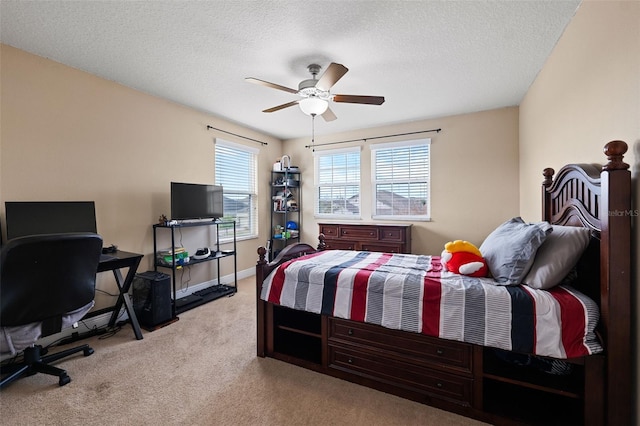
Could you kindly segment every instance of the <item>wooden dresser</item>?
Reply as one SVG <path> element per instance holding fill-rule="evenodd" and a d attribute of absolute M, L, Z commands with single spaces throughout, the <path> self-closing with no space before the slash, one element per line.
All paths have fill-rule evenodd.
<path fill-rule="evenodd" d="M 328 223 L 319 223 L 319 232 L 325 235 L 326 249 L 336 249 L 381 252 L 394 253 L 411 253 L 411 224 L 393 224 L 386 225 L 372 224 L 350 224 Z"/>

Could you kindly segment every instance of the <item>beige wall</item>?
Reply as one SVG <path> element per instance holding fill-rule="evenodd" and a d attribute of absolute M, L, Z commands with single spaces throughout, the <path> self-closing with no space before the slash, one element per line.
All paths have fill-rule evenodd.
<path fill-rule="evenodd" d="M 315 138 L 315 144 L 320 144 L 347 140 L 362 139 L 441 128 L 442 132 L 401 137 L 408 140 L 423 137 L 431 138 L 431 164 L 432 220 L 428 222 L 412 222 L 412 249 L 413 253 L 439 254 L 447 241 L 458 239 L 468 240 L 479 246 L 487 235 L 499 224 L 518 213 L 518 107 L 512 107 L 482 112 L 418 121 L 407 124 L 375 128 Z M 292 164 L 298 165 L 303 172 L 304 205 L 303 210 L 303 242 L 317 243 L 318 220 L 313 217 L 314 167 L 312 150 L 305 148 L 312 140 L 308 138 L 287 140 L 284 144 L 284 152 L 292 157 Z M 354 146 L 361 146 L 362 218 L 355 223 L 378 223 L 371 219 L 370 144 L 402 139 L 384 138 L 368 142 L 363 141 L 318 147 L 316 151 Z"/>
<path fill-rule="evenodd" d="M 95 200 L 98 230 L 102 235 L 106 244 L 116 244 L 120 249 L 146 254 L 138 271 L 152 270 L 153 233 L 152 226 L 161 214 L 170 215 L 169 181 L 214 183 L 214 141 L 216 137 L 260 148 L 259 174 L 270 170 L 273 158 L 281 154 L 281 141 L 252 131 L 168 101 L 157 98 L 2 44 L 1 57 L 1 130 L 0 199 L 3 224 L 5 200 Z M 256 247 L 267 240 L 268 215 L 260 214 L 260 238 L 239 242 L 238 270 L 253 270 L 257 256 Z M 185 230 L 183 243 L 189 249 L 210 245 L 211 240 L 201 228 L 194 228 L 199 231 Z M 215 271 L 214 262 L 191 268 L 191 285 L 212 279 Z M 206 129 L 207 125 L 268 142 L 267 147 Z M 100 274 L 98 288 L 114 294 L 115 286 L 109 274 Z M 99 292 L 96 303 L 101 307 L 112 305 L 114 299 Z M 223 261 L 222 276 L 231 273 L 232 262 Z M 268 193 L 267 182 L 261 179 L 259 193 Z M 178 281 L 187 284 L 187 277 L 182 278 L 179 273 Z M 167 237 L 163 247 L 171 246 Z"/>
<path fill-rule="evenodd" d="M 640 162 L 640 1 L 584 1 L 520 106 L 520 212 L 528 219 L 539 217 L 541 198 L 525 196 L 538 190 L 541 180 L 537 171 L 544 166 L 558 167 L 569 162 L 602 163 L 606 160 L 601 150 L 606 142 L 616 139 L 625 140 L 630 145 L 625 160 L 630 166 L 633 181 L 632 186 L 635 202 L 634 209 L 638 209 Z M 633 217 L 634 234 L 632 238 L 633 256 L 633 296 L 635 327 L 633 359 L 638 360 L 637 334 L 639 330 L 637 308 L 640 304 L 640 296 L 637 290 L 640 234 L 638 230 L 638 217 Z M 635 397 L 636 407 L 640 406 L 640 399 L 636 388 Z"/>
<path fill-rule="evenodd" d="M 214 138 L 218 137 L 260 148 L 259 184 L 260 208 L 260 238 L 239 242 L 238 271 L 251 270 L 255 264 L 257 246 L 265 243 L 269 235 L 269 201 L 261 194 L 269 194 L 269 171 L 274 160 L 286 152 L 303 171 L 304 192 L 303 241 L 317 242 L 317 227 L 313 215 L 313 162 L 311 150 L 303 148 L 310 140 L 288 140 L 284 150 L 280 141 L 171 102 L 150 96 L 89 74 L 2 44 L 2 99 L 0 211 L 4 217 L 4 200 L 95 200 L 98 226 L 106 244 L 116 244 L 121 249 L 146 254 L 138 271 L 152 270 L 153 233 L 152 226 L 161 214 L 169 215 L 169 182 L 173 181 L 213 183 L 214 163 Z M 442 132 L 426 134 L 432 141 L 432 221 L 414 223 L 413 247 L 415 253 L 440 253 L 445 242 L 454 239 L 466 239 L 479 245 L 487 234 L 500 222 L 516 214 L 518 209 L 518 107 L 501 109 L 340 134 L 318 139 L 318 143 L 442 128 Z M 215 270 L 213 264 L 191 268 L 191 277 L 178 275 L 179 288 L 211 279 Z M 211 236 L 198 229 L 185 231 L 182 242 L 189 250 L 206 245 Z M 265 147 L 206 129 L 207 124 L 270 143 Z M 109 274 L 101 274 L 97 288 L 114 294 L 115 288 Z M 362 161 L 364 177 L 369 175 L 370 150 L 364 147 Z M 362 222 L 371 222 L 370 201 L 364 196 Z M 110 306 L 114 299 L 99 291 L 98 307 Z M 159 247 L 169 247 L 170 243 L 167 232 Z M 370 184 L 364 179 L 363 195 L 370 192 Z M 222 275 L 229 274 L 231 269 L 223 265 Z M 488 197 L 496 186 L 500 192 Z"/>

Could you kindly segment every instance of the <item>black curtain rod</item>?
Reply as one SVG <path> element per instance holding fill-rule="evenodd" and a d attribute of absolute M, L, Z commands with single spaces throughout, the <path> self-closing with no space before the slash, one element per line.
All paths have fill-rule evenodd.
<path fill-rule="evenodd" d="M 349 140 L 332 142 L 310 145 L 306 145 L 305 148 L 314 148 L 320 146 L 324 146 L 329 145 L 346 143 L 351 142 L 362 141 L 366 142 L 368 140 L 378 139 L 385 138 L 418 134 L 432 132 L 436 132 L 438 133 L 443 129 L 439 128 L 438 129 L 434 129 L 412 132 L 396 134 L 381 136 L 365 138 L 361 138 Z"/>
<path fill-rule="evenodd" d="M 268 143 L 247 137 L 234 133 L 217 128 L 207 125 L 207 130 L 211 129 L 226 133 L 234 136 L 249 140 L 250 141 L 261 144 L 262 145 L 268 145 Z"/>

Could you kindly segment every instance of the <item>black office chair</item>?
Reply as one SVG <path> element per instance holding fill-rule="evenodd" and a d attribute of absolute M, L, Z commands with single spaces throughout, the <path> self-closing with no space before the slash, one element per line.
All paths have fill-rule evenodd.
<path fill-rule="evenodd" d="M 102 247 L 102 237 L 93 233 L 68 233 L 27 236 L 10 240 L 2 247 L 0 268 L 0 348 L 3 355 L 15 355 L 24 350 L 22 362 L 2 366 L 0 388 L 22 377 L 40 373 L 58 376 L 60 386 L 68 384 L 71 380 L 66 371 L 48 364 L 81 351 L 87 357 L 94 352 L 87 344 L 45 356 L 47 350 L 35 344 L 38 339 L 57 333 L 77 322 L 93 307 L 97 269 Z"/>

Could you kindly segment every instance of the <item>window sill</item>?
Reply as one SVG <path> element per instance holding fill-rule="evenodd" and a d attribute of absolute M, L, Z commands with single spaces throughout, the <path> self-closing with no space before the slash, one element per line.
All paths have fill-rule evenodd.
<path fill-rule="evenodd" d="M 432 218 L 421 216 L 393 216 L 377 215 L 372 217 L 373 220 L 379 220 L 400 221 L 423 222 L 430 222 Z"/>

